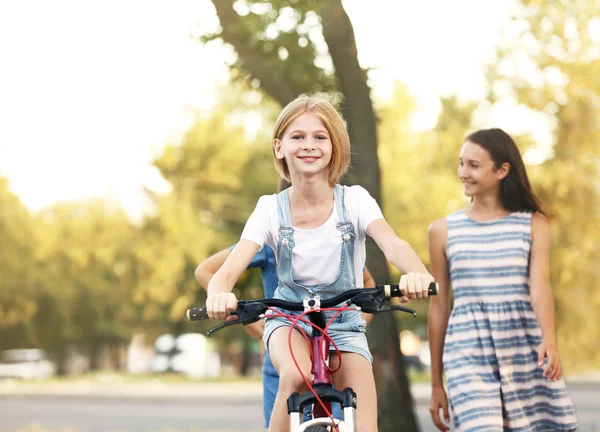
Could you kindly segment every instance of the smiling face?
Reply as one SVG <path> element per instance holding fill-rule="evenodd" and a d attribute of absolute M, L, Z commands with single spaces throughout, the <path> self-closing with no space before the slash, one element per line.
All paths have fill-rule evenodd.
<path fill-rule="evenodd" d="M 327 181 L 329 177 L 329 166 L 332 156 L 332 142 L 330 134 L 320 117 L 310 112 L 305 112 L 292 121 L 286 129 L 280 139 L 275 139 L 273 144 L 275 157 L 286 162 L 293 182 L 297 179 L 304 177 L 312 178 L 321 177 Z"/>
<path fill-rule="evenodd" d="M 295 176 L 303 172 L 308 175 L 314 176 L 315 172 L 327 172 L 327 178 L 330 186 L 336 185 L 347 171 L 350 161 L 350 140 L 342 118 L 328 99 L 327 95 L 321 94 L 310 95 L 302 94 L 283 109 L 277 117 L 274 128 L 272 146 L 275 163 L 278 173 L 289 182 L 293 182 L 291 172 L 287 162 L 294 164 Z M 302 154 L 292 152 L 296 146 L 305 147 Z M 322 167 L 327 167 L 326 171 L 321 171 Z"/>
<path fill-rule="evenodd" d="M 469 197 L 480 196 L 491 193 L 498 194 L 501 181 L 508 173 L 510 169 L 510 164 L 504 163 L 500 168 L 496 169 L 494 161 L 489 152 L 479 145 L 468 140 L 462 145 L 459 160 L 458 175 L 463 184 L 463 190 L 465 195 Z"/>

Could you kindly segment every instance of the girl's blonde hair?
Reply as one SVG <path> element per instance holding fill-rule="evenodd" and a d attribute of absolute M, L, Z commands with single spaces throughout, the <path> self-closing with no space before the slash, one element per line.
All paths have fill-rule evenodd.
<path fill-rule="evenodd" d="M 350 163 L 350 140 L 342 118 L 337 111 L 329 101 L 327 95 L 321 94 L 316 94 L 312 95 L 302 94 L 284 108 L 276 119 L 273 135 L 273 140 L 281 140 L 284 133 L 289 126 L 296 118 L 305 113 L 309 112 L 319 117 L 324 124 L 330 136 L 332 144 L 332 155 L 329 167 L 329 185 L 335 185 L 346 172 Z M 275 154 L 275 150 L 273 147 L 273 154 L 276 167 L 280 175 L 289 182 L 291 182 L 290 172 L 285 159 L 278 159 Z"/>

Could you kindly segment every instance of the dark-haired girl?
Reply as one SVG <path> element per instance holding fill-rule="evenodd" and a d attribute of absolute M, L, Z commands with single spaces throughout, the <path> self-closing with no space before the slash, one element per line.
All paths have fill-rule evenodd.
<path fill-rule="evenodd" d="M 573 403 L 565 391 L 555 332 L 554 304 L 549 278 L 550 232 L 549 222 L 531 188 L 521 156 L 512 138 L 501 129 L 485 129 L 471 134 L 461 148 L 458 172 L 465 193 L 472 201 L 465 208 L 431 223 L 429 231 L 429 249 L 433 276 L 440 284 L 440 295 L 431 299 L 428 322 L 432 373 L 432 397 L 430 409 L 433 421 L 441 431 L 449 430 L 450 417 L 442 377 L 445 370 L 453 421 L 459 431 L 569 431 L 578 427 Z M 454 308 L 450 311 L 450 284 L 454 294 Z"/>

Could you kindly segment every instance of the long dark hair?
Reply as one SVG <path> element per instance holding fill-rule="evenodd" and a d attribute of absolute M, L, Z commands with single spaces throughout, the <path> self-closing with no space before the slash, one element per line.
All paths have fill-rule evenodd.
<path fill-rule="evenodd" d="M 479 145 L 489 152 L 497 170 L 505 163 L 510 163 L 510 170 L 506 177 L 501 181 L 501 200 L 504 207 L 510 211 L 528 210 L 546 215 L 541 208 L 540 201 L 532 190 L 521 155 L 512 137 L 501 129 L 497 128 L 479 130 L 469 135 L 466 140 Z"/>

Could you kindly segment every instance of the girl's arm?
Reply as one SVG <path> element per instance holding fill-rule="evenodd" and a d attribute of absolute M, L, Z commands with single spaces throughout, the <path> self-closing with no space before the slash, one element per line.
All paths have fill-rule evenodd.
<path fill-rule="evenodd" d="M 412 248 L 407 242 L 399 238 L 388 223 L 383 219 L 376 219 L 368 225 L 367 232 L 375 241 L 390 262 L 403 273 L 428 273 L 426 268 Z"/>
<path fill-rule="evenodd" d="M 442 358 L 445 338 L 450 312 L 450 283 L 448 263 L 445 251 L 447 240 L 447 222 L 445 217 L 435 221 L 429 226 L 428 235 L 428 246 L 432 273 L 439 286 L 438 296 L 431 296 L 428 314 L 428 334 L 431 362 L 432 399 L 430 409 L 433 421 L 440 430 L 448 430 L 447 425 L 440 420 L 440 408 L 444 417 L 445 422 L 449 424 L 449 414 L 447 400 L 443 384 L 443 367 Z"/>
<path fill-rule="evenodd" d="M 562 371 L 558 354 L 555 328 L 554 301 L 550 283 L 550 224 L 546 217 L 538 213 L 534 213 L 532 217 L 531 228 L 532 244 L 530 262 L 530 292 L 533 309 L 542 332 L 543 341 L 539 349 L 539 364 L 542 365 L 545 357 L 548 357 L 548 363 L 544 371 L 543 375 L 550 380 L 561 379 Z"/>
<path fill-rule="evenodd" d="M 400 282 L 401 290 L 404 294 L 408 293 L 411 299 L 420 298 L 427 296 L 428 285 L 433 279 L 415 252 L 407 242 L 399 238 L 390 226 L 384 219 L 380 218 L 375 220 L 368 225 L 367 232 L 375 241 L 386 257 L 390 262 L 404 274 Z"/>
<path fill-rule="evenodd" d="M 242 239 L 231 252 L 220 269 L 214 275 L 209 282 L 207 290 L 208 294 L 206 305 L 209 317 L 213 319 L 226 319 L 230 316 L 229 312 L 233 310 L 237 307 L 237 299 L 231 291 L 241 275 L 246 269 L 260 248 L 258 244 L 248 240 Z"/>
<path fill-rule="evenodd" d="M 216 273 L 223 265 L 231 253 L 231 248 L 226 248 L 214 254 L 199 264 L 195 271 L 195 276 L 197 280 L 206 291 L 210 282 Z M 249 336 L 255 339 L 261 339 L 264 332 L 264 320 L 259 320 L 257 322 L 243 326 L 244 329 Z M 253 262 L 249 264 L 252 266 Z"/>
<path fill-rule="evenodd" d="M 229 248 L 227 248 L 216 253 L 209 257 L 201 263 L 197 267 L 194 274 L 196 279 L 204 289 L 207 289 L 210 281 L 214 275 L 222 266 L 230 254 L 231 252 Z"/>
<path fill-rule="evenodd" d="M 437 296 L 431 297 L 428 314 L 428 333 L 431 356 L 431 381 L 433 387 L 443 387 L 443 375 L 442 356 L 445 336 L 450 313 L 450 289 L 448 264 L 445 249 L 447 241 L 447 223 L 445 217 L 434 222 L 429 226 L 428 237 L 429 252 L 432 272 L 434 278 L 439 285 L 439 291 Z"/>
<path fill-rule="evenodd" d="M 371 274 L 367 268 L 365 267 L 363 270 L 363 286 L 366 288 L 372 288 L 376 286 L 376 284 Z"/>

